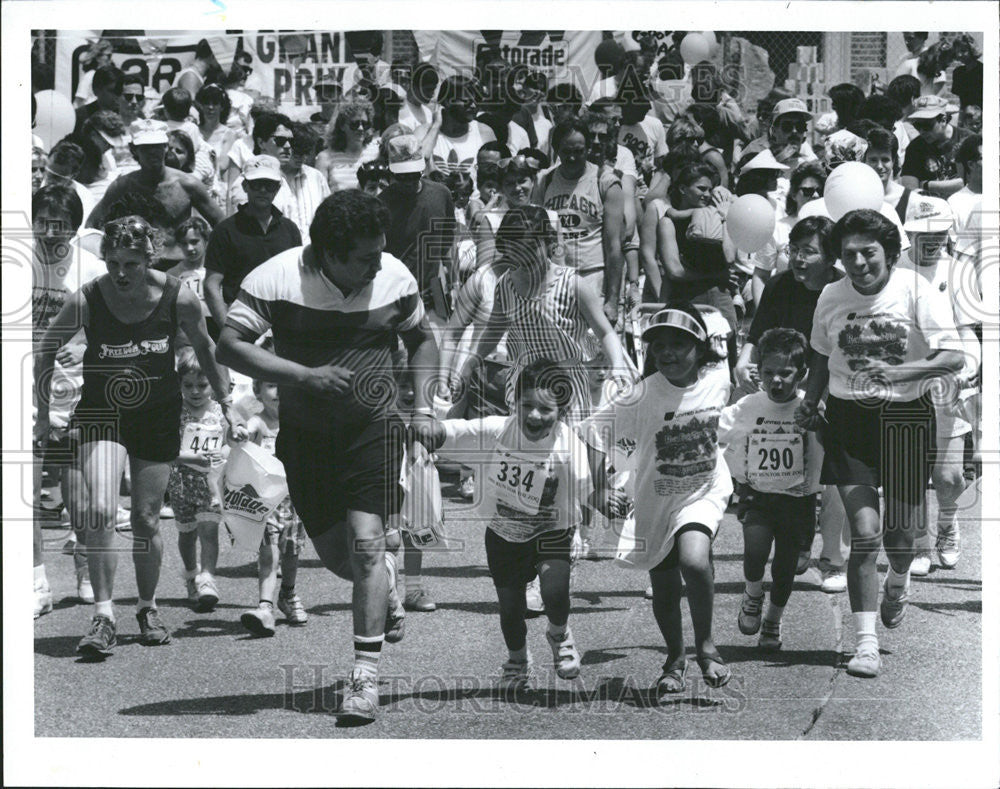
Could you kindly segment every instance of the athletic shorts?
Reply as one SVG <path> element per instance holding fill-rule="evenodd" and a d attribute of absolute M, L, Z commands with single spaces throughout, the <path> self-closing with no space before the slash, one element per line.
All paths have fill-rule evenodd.
<path fill-rule="evenodd" d="M 149 462 L 168 463 L 176 459 L 180 450 L 180 421 L 182 401 L 178 398 L 136 411 L 113 411 L 106 409 L 96 410 L 78 406 L 70 419 L 70 428 L 74 433 L 78 445 L 101 441 L 116 443 L 124 447 L 130 458 Z"/>
<path fill-rule="evenodd" d="M 827 427 L 824 432 L 824 458 L 820 482 L 830 485 L 863 485 L 882 488 L 886 496 L 911 505 L 922 505 L 932 465 L 935 442 L 935 410 L 930 394 L 913 401 L 872 403 L 828 397 L 826 407 Z"/>
<path fill-rule="evenodd" d="M 287 546 L 292 543 L 294 555 L 299 555 L 305 544 L 306 534 L 303 524 L 296 514 L 292 505 L 290 497 L 286 497 L 267 520 L 266 524 L 264 541 L 270 544 L 276 540 L 281 553 L 285 553 Z"/>
<path fill-rule="evenodd" d="M 573 529 L 545 532 L 525 542 L 514 542 L 508 541 L 498 535 L 488 527 L 485 533 L 485 541 L 488 566 L 495 586 L 499 588 L 520 587 L 530 582 L 538 574 L 538 566 L 541 562 L 559 560 L 569 563 L 573 533 Z"/>
<path fill-rule="evenodd" d="M 167 490 L 171 507 L 174 511 L 177 529 L 181 532 L 195 531 L 198 522 L 219 522 L 221 518 L 221 509 L 217 498 L 209 486 L 207 472 L 200 471 L 181 464 L 175 464 L 171 469 Z"/>
<path fill-rule="evenodd" d="M 334 432 L 304 429 L 293 425 L 282 425 L 276 440 L 275 455 L 284 464 L 292 503 L 310 538 L 315 539 L 346 519 L 349 510 L 378 515 L 385 523 L 390 516 L 399 512 L 403 491 L 399 484 L 406 427 L 398 416 L 392 415 L 363 425 L 335 426 Z"/>
<path fill-rule="evenodd" d="M 761 492 L 743 486 L 738 509 L 738 518 L 744 527 L 754 525 L 766 525 L 772 529 L 776 538 L 782 537 L 792 540 L 797 544 L 811 543 L 816 530 L 817 514 L 817 494 L 802 496 L 793 496 L 779 493 Z"/>
<path fill-rule="evenodd" d="M 710 540 L 709 558 L 711 564 L 712 560 L 711 544 L 714 540 L 714 534 L 712 530 L 703 524 L 695 522 L 689 522 L 679 528 L 673 536 L 673 545 L 671 549 L 659 564 L 649 570 L 650 573 L 676 569 L 679 567 L 679 536 L 684 533 L 690 531 L 698 531 L 707 535 Z"/>

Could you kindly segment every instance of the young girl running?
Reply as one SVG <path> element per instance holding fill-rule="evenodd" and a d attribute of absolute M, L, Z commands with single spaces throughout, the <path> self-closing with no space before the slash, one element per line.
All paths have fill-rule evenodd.
<path fill-rule="evenodd" d="M 181 443 L 179 456 L 172 465 L 167 489 L 174 512 L 178 531 L 178 547 L 184 567 L 183 573 L 189 602 L 200 612 L 210 612 L 219 601 L 219 591 L 214 578 L 219 553 L 218 530 L 221 514 L 219 502 L 208 484 L 208 471 L 224 462 L 226 428 L 221 407 L 212 397 L 211 384 L 203 371 L 193 350 L 188 346 L 177 354 L 177 369 L 181 384 L 182 406 L 180 424 Z M 199 566 L 197 552 L 200 543 L 201 561 Z"/>
<path fill-rule="evenodd" d="M 281 586 L 278 592 L 277 607 L 284 614 L 289 625 L 301 626 L 306 624 L 308 616 L 295 588 L 299 555 L 306 538 L 304 526 L 293 510 L 290 497 L 286 497 L 268 520 L 258 559 L 259 605 L 241 614 L 241 623 L 252 633 L 259 636 L 271 636 L 275 633 L 274 602 L 280 561 Z M 276 384 L 254 380 L 253 391 L 262 406 L 262 411 L 249 419 L 247 427 L 251 441 L 261 446 L 273 454 L 279 427 L 279 398 Z"/>
<path fill-rule="evenodd" d="M 791 593 L 803 533 L 811 536 L 815 533 L 817 496 L 823 455 L 818 435 L 794 424 L 794 415 L 804 396 L 797 389 L 807 375 L 808 342 L 796 329 L 776 328 L 766 331 L 759 340 L 760 375 L 763 390 L 747 395 L 723 411 L 719 426 L 719 442 L 727 445 L 725 459 L 734 479 L 740 484 L 740 519 L 743 525 L 745 590 L 738 619 L 739 630 L 746 635 L 761 633 L 758 644 L 762 649 L 776 650 L 781 648 L 781 618 Z M 763 575 L 773 542 L 774 548 L 771 577 L 770 601 L 762 621 Z"/>
<path fill-rule="evenodd" d="M 515 415 L 469 420 L 445 420 L 434 425 L 434 435 L 417 436 L 432 450 L 444 458 L 478 465 L 485 490 L 476 514 L 487 521 L 485 540 L 488 564 L 497 592 L 500 608 L 500 626 L 509 652 L 499 683 L 502 690 L 521 690 L 528 686 L 532 663 L 526 642 L 526 585 L 538 573 L 548 626 L 545 634 L 553 655 L 557 675 L 565 680 L 577 677 L 581 660 L 568 624 L 570 563 L 574 534 L 582 518 L 581 504 L 589 500 L 594 490 L 586 446 L 564 421 L 572 392 L 570 374 L 550 360 L 538 360 L 523 367 L 515 382 Z"/>
<path fill-rule="evenodd" d="M 619 541 L 617 560 L 635 569 L 650 572 L 654 616 L 666 642 L 668 657 L 656 685 L 657 698 L 684 691 L 687 667 L 679 604 L 686 586 L 695 637 L 697 660 L 705 681 L 710 687 L 721 687 L 730 680 L 730 672 L 717 651 L 712 636 L 714 576 L 710 548 L 732 492 L 730 475 L 717 440 L 718 421 L 731 393 L 728 369 L 710 340 L 704 319 L 698 309 L 687 303 L 675 302 L 653 315 L 641 339 L 649 344 L 648 358 L 657 371 L 639 383 L 634 392 L 595 414 L 589 421 L 591 442 L 595 447 L 636 446 L 635 519 L 626 522 Z"/>

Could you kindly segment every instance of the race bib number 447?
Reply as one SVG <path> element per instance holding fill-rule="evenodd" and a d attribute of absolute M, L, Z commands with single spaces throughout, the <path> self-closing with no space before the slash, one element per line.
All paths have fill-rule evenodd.
<path fill-rule="evenodd" d="M 747 456 L 747 481 L 753 489 L 763 492 L 784 492 L 802 484 L 805 480 L 804 461 L 804 438 L 798 433 L 778 434 L 769 434 L 757 433 L 749 436 Z"/>
<path fill-rule="evenodd" d="M 547 463 L 525 456 L 502 450 L 495 458 L 488 468 L 487 481 L 495 495 L 498 503 L 525 515 L 538 515 L 542 494 L 550 472 Z"/>

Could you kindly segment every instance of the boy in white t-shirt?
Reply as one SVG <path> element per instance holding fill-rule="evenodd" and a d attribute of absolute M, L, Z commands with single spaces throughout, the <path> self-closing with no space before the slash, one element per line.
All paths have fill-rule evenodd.
<path fill-rule="evenodd" d="M 481 488 L 477 506 L 469 516 L 486 520 L 486 556 L 499 600 L 501 629 L 509 654 L 499 682 L 501 690 L 522 690 L 528 686 L 532 663 L 526 641 L 526 585 L 538 573 L 547 621 L 546 638 L 552 650 L 557 676 L 571 680 L 579 675 L 581 659 L 568 624 L 571 553 L 579 550 L 578 528 L 582 520 L 582 504 L 591 500 L 594 489 L 586 445 L 563 420 L 568 405 L 569 375 L 554 362 L 539 359 L 522 370 L 515 385 L 515 414 L 471 420 L 452 419 L 436 423 L 434 435 L 418 435 L 419 440 L 442 458 L 480 466 L 475 477 Z"/>
<path fill-rule="evenodd" d="M 760 631 L 759 647 L 773 651 L 781 648 L 781 618 L 792 590 L 803 532 L 814 533 L 816 525 L 816 504 L 823 454 L 818 435 L 795 424 L 794 415 L 804 395 L 797 389 L 807 375 L 808 344 L 803 334 L 791 328 L 774 328 L 764 333 L 759 342 L 762 390 L 748 395 L 723 411 L 719 425 L 719 441 L 728 445 L 724 457 L 740 493 L 740 516 L 744 534 L 744 574 L 747 582 L 738 619 L 739 631 L 750 636 Z M 774 543 L 771 577 L 770 601 L 762 620 L 764 569 Z"/>

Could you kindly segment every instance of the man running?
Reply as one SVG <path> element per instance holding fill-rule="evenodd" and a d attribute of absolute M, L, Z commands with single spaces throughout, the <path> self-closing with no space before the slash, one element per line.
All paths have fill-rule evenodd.
<path fill-rule="evenodd" d="M 414 277 L 399 260 L 384 252 L 388 213 L 378 199 L 357 189 L 336 192 L 321 203 L 309 231 L 311 244 L 282 252 L 247 275 L 220 337 L 218 360 L 242 373 L 279 384 L 281 426 L 275 453 L 285 466 L 292 501 L 323 564 L 339 576 L 353 580 L 354 668 L 340 712 L 342 722 L 372 722 L 379 702 L 377 672 L 386 626 L 388 583 L 395 584 L 395 572 L 385 548 L 385 521 L 399 509 L 403 422 L 393 410 L 396 396 L 391 357 L 399 335 L 404 341 L 415 378 L 416 421 L 433 421 L 428 401 L 431 374 L 438 366 L 438 354 Z M 274 334 L 275 354 L 253 344 L 269 328 Z"/>

